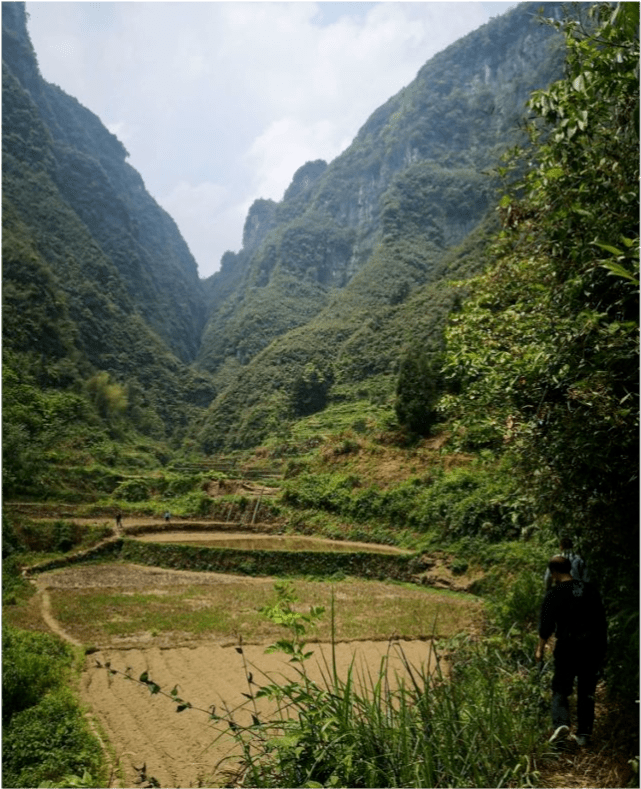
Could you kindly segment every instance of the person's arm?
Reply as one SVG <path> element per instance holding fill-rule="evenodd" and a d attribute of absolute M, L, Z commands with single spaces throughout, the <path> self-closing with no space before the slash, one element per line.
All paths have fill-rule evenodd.
<path fill-rule="evenodd" d="M 555 621 L 554 606 L 553 602 L 555 594 L 555 589 L 553 586 L 546 594 L 541 607 L 538 632 L 539 638 L 535 653 L 535 658 L 537 662 L 542 662 L 544 653 L 545 646 L 555 629 Z"/>

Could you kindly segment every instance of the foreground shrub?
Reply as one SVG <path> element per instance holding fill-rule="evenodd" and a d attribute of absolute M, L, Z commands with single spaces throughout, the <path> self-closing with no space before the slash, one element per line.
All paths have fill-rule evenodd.
<path fill-rule="evenodd" d="M 68 686 L 73 653 L 68 645 L 51 635 L 45 633 L 21 631 L 4 625 L 3 630 L 2 655 L 2 715 L 3 727 L 2 750 L 2 786 L 7 787 L 67 786 L 98 786 L 101 782 L 95 778 L 102 774 L 102 752 L 98 742 L 89 731 L 84 717 Z"/>
<path fill-rule="evenodd" d="M 94 776 L 101 774 L 101 750 L 98 742 L 89 731 L 83 715 L 71 693 L 67 688 L 61 688 L 43 697 L 37 704 L 14 715 L 10 725 L 3 733 L 2 751 L 3 767 L 3 787 L 29 787 L 42 786 L 45 781 L 54 786 L 66 786 L 70 784 L 63 778 L 70 775 L 83 775 L 86 771 Z M 96 780 L 88 785 L 97 786 Z"/>
<path fill-rule="evenodd" d="M 57 687 L 66 676 L 72 661 L 71 649 L 62 641 L 46 633 L 23 631 L 4 625 L 2 635 L 2 714 L 3 724 L 9 723 L 15 714 L 38 704 L 47 691 Z"/>

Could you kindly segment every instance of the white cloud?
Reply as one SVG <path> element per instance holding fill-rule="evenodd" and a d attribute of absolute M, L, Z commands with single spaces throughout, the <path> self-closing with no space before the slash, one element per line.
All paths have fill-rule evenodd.
<path fill-rule="evenodd" d="M 254 175 L 253 188 L 257 196 L 280 200 L 295 171 L 307 161 L 322 158 L 330 160 L 340 153 L 337 143 L 341 134 L 335 124 L 327 120 L 320 120 L 314 123 L 305 123 L 294 117 L 286 117 L 273 122 L 254 141 L 246 155 L 246 159 Z"/>
<path fill-rule="evenodd" d="M 139 170 L 150 192 L 174 216 L 199 264 L 202 277 L 217 269 L 223 251 L 241 247 L 244 211 L 258 196 L 279 199 L 297 169 L 308 160 L 334 158 L 347 146 L 372 112 L 409 82 L 432 55 L 500 11 L 496 4 L 440 2 L 327 3 L 301 2 L 186 2 L 28 2 L 29 29 L 43 75 L 97 114 L 126 145 L 132 166 Z"/>
<path fill-rule="evenodd" d="M 240 210 L 232 205 L 228 189 L 224 186 L 210 182 L 191 184 L 186 181 L 180 181 L 169 193 L 158 198 L 158 202 L 172 217 L 176 222 L 193 255 L 200 264 L 201 276 L 205 276 L 217 268 L 221 254 L 220 250 L 236 249 L 240 246 L 237 234 L 238 223 L 240 216 Z"/>

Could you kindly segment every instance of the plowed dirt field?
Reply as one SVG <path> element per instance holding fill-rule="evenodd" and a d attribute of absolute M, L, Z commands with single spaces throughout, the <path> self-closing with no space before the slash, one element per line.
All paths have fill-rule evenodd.
<path fill-rule="evenodd" d="M 200 637 L 180 632 L 144 633 L 107 637 L 90 615 L 77 614 L 74 623 L 60 615 L 61 599 L 83 600 L 83 595 L 157 593 L 168 597 L 196 587 L 207 593 L 238 594 L 244 585 L 256 586 L 265 603 L 272 597 L 274 578 L 239 577 L 213 573 L 197 573 L 121 564 L 78 565 L 39 574 L 36 578 L 41 611 L 49 627 L 74 644 L 96 645 L 87 657 L 81 679 L 81 693 L 90 718 L 103 740 L 112 765 L 111 786 L 213 787 L 225 785 L 234 769 L 236 749 L 227 724 L 212 722 L 207 713 L 214 704 L 218 713 L 235 709 L 234 718 L 240 723 L 251 723 L 252 702 L 243 695 L 272 679 L 295 678 L 297 673 L 282 653 L 265 654 L 266 647 L 285 633 L 275 630 L 257 639 L 247 638 L 239 654 L 237 634 L 212 633 Z M 391 679 L 404 672 L 404 659 L 414 666 L 433 667 L 434 659 L 430 641 L 421 638 L 393 641 L 368 639 L 367 624 L 362 625 L 363 640 L 346 640 L 336 645 L 335 660 L 338 673 L 345 678 L 351 664 L 355 679 L 378 674 L 381 661 L 387 656 Z M 306 664 L 309 675 L 319 682 L 327 674 L 332 663 L 331 646 L 327 643 L 310 643 L 314 654 Z M 444 606 L 469 621 L 477 609 L 473 598 L 437 595 Z M 425 589 L 381 584 L 376 593 L 403 602 L 403 596 L 426 595 Z M 126 679 L 126 673 L 136 680 L 144 673 L 164 691 L 153 695 L 146 686 Z M 177 713 L 177 703 L 163 694 L 175 691 L 179 697 L 191 703 L 192 708 Z M 264 702 L 257 708 L 262 718 L 270 714 Z M 246 677 L 250 671 L 255 684 L 250 688 Z M 119 673 L 113 674 L 103 666 L 107 663 Z M 89 638 L 93 627 L 98 640 Z M 339 590 L 338 598 L 347 594 Z"/>

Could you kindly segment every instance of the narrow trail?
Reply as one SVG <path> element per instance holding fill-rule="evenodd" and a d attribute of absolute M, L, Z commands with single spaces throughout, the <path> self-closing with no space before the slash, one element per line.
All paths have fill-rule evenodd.
<path fill-rule="evenodd" d="M 29 581 L 36 586 L 36 597 L 39 601 L 39 609 L 43 620 L 49 629 L 60 638 L 74 647 L 83 648 L 83 644 L 68 633 L 53 615 L 49 590 L 47 585 L 34 578 Z M 103 752 L 105 761 L 110 771 L 110 786 L 114 785 L 111 780 L 116 774 L 118 767 L 113 758 L 109 748 L 102 735 L 92 712 L 86 711 L 84 716 L 92 733 L 99 743 Z"/>
<path fill-rule="evenodd" d="M 76 647 L 81 647 L 84 645 L 64 630 L 64 629 L 54 617 L 52 613 L 50 595 L 47 587 L 41 584 L 36 581 L 32 581 L 38 589 L 37 594 L 40 600 L 40 611 L 43 619 L 49 628 L 58 636 L 68 643 Z"/>

